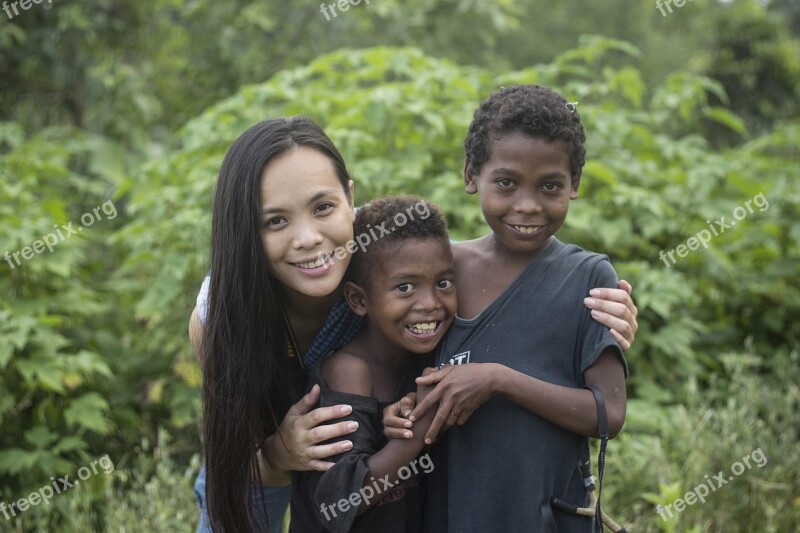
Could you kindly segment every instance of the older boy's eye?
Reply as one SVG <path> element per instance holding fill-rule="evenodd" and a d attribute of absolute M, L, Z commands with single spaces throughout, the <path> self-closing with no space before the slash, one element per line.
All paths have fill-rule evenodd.
<path fill-rule="evenodd" d="M 444 289 L 449 289 L 453 287 L 454 287 L 454 281 L 449 279 L 443 279 L 438 282 L 438 284 L 439 288 Z"/>
<path fill-rule="evenodd" d="M 413 286 L 409 283 L 405 283 L 400 285 L 396 288 L 402 293 L 405 293 L 410 292 L 413 288 Z"/>

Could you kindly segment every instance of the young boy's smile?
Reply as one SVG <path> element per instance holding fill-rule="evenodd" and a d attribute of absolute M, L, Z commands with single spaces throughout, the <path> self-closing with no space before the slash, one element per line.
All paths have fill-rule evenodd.
<path fill-rule="evenodd" d="M 491 157 L 483 164 L 478 174 L 471 169 L 465 169 L 465 181 L 466 191 L 471 194 L 478 193 L 483 216 L 491 228 L 498 243 L 514 254 L 533 255 L 539 252 L 549 239 L 559 229 L 566 217 L 570 199 L 577 198 L 578 180 L 573 183 L 570 173 L 570 161 L 566 145 L 561 142 L 552 142 L 539 137 L 533 137 L 520 132 L 513 132 L 504 135 L 491 144 Z"/>
<path fill-rule="evenodd" d="M 455 275 L 450 245 L 446 240 L 439 238 L 412 239 L 400 243 L 395 251 L 381 251 L 381 264 L 375 267 L 369 275 L 369 280 L 364 289 L 364 310 L 372 326 L 376 327 L 387 340 L 402 350 L 422 354 L 430 352 L 441 339 L 451 324 L 456 311 L 457 298 L 454 280 Z"/>

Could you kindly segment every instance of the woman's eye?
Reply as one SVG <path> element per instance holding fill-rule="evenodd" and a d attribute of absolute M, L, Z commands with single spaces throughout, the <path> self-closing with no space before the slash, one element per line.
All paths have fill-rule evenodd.
<path fill-rule="evenodd" d="M 443 279 L 438 282 L 438 284 L 439 288 L 444 289 L 449 289 L 453 287 L 454 287 L 454 281 L 449 279 Z"/>
<path fill-rule="evenodd" d="M 265 227 L 269 228 L 273 228 L 279 225 L 284 221 L 283 217 L 272 217 L 274 218 L 267 219 L 264 224 Z"/>
<path fill-rule="evenodd" d="M 410 292 L 413 288 L 413 286 L 409 283 L 405 283 L 400 285 L 396 288 L 402 293 L 405 293 Z"/>
<path fill-rule="evenodd" d="M 335 206 L 331 203 L 327 202 L 317 206 L 316 211 L 318 213 L 322 213 L 327 212 L 333 209 L 334 207 Z"/>

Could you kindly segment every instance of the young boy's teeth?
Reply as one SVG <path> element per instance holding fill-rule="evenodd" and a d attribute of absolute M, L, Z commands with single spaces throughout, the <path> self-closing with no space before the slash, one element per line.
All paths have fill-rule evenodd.
<path fill-rule="evenodd" d="M 418 333 L 420 334 L 425 333 L 429 333 L 433 332 L 436 328 L 438 322 L 429 322 L 423 323 L 412 324 L 408 326 L 414 333 Z"/>
<path fill-rule="evenodd" d="M 295 264 L 301 268 L 308 269 L 315 268 L 319 267 L 325 264 L 327 260 L 327 256 L 319 257 L 316 261 L 303 263 L 297 263 Z"/>

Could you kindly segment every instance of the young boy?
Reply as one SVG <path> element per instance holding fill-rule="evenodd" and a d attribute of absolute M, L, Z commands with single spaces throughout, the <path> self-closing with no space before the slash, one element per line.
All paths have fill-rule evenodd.
<path fill-rule="evenodd" d="M 453 260 L 445 222 L 438 209 L 417 198 L 405 196 L 380 199 L 358 209 L 354 231 L 358 242 L 370 242 L 354 254 L 348 270 L 344 293 L 350 307 L 357 315 L 366 317 L 365 326 L 353 340 L 312 369 L 310 387 L 317 383 L 321 388 L 320 406 L 350 404 L 354 410 L 346 418 L 358 424 L 358 430 L 347 437 L 354 443 L 351 450 L 332 459 L 337 463 L 327 472 L 301 472 L 293 474 L 290 531 L 299 533 L 331 531 L 407 532 L 422 531 L 422 499 L 419 488 L 419 477 L 435 469 L 428 454 L 418 457 L 424 446 L 422 431 L 412 439 L 387 441 L 383 434 L 382 418 L 383 408 L 416 388 L 414 380 L 425 367 L 433 364 L 432 352 L 452 322 L 456 309 Z M 390 232 L 375 240 L 359 237 L 373 235 L 375 228 L 390 228 Z M 434 416 L 433 412 L 419 421 L 425 429 Z M 425 391 L 421 387 L 417 394 L 424 398 Z"/>
<path fill-rule="evenodd" d="M 429 412 L 440 401 L 436 420 L 427 433 L 426 442 L 434 438 L 440 427 L 455 424 L 433 459 L 438 468 L 429 480 L 428 529 L 435 532 L 592 531 L 594 520 L 550 508 L 551 496 L 582 507 L 588 502 L 578 463 L 588 455 L 588 436 L 598 436 L 598 412 L 592 392 L 583 387 L 594 384 L 604 395 L 611 435 L 620 431 L 624 420 L 626 364 L 621 351 L 608 329 L 594 320 L 587 309 L 577 310 L 572 303 L 596 287 L 616 287 L 616 275 L 606 256 L 594 254 L 559 241 L 553 236 L 565 220 L 570 200 L 577 198 L 585 153 L 583 128 L 576 108 L 553 90 L 526 84 L 497 90 L 476 111 L 466 139 L 465 186 L 468 194 L 478 194 L 482 213 L 492 231 L 487 236 L 454 245 L 459 312 L 438 353 L 437 365 L 446 365 L 416 383 L 437 386 L 412 412 L 411 421 Z M 415 427 L 414 436 L 425 430 Z"/>

